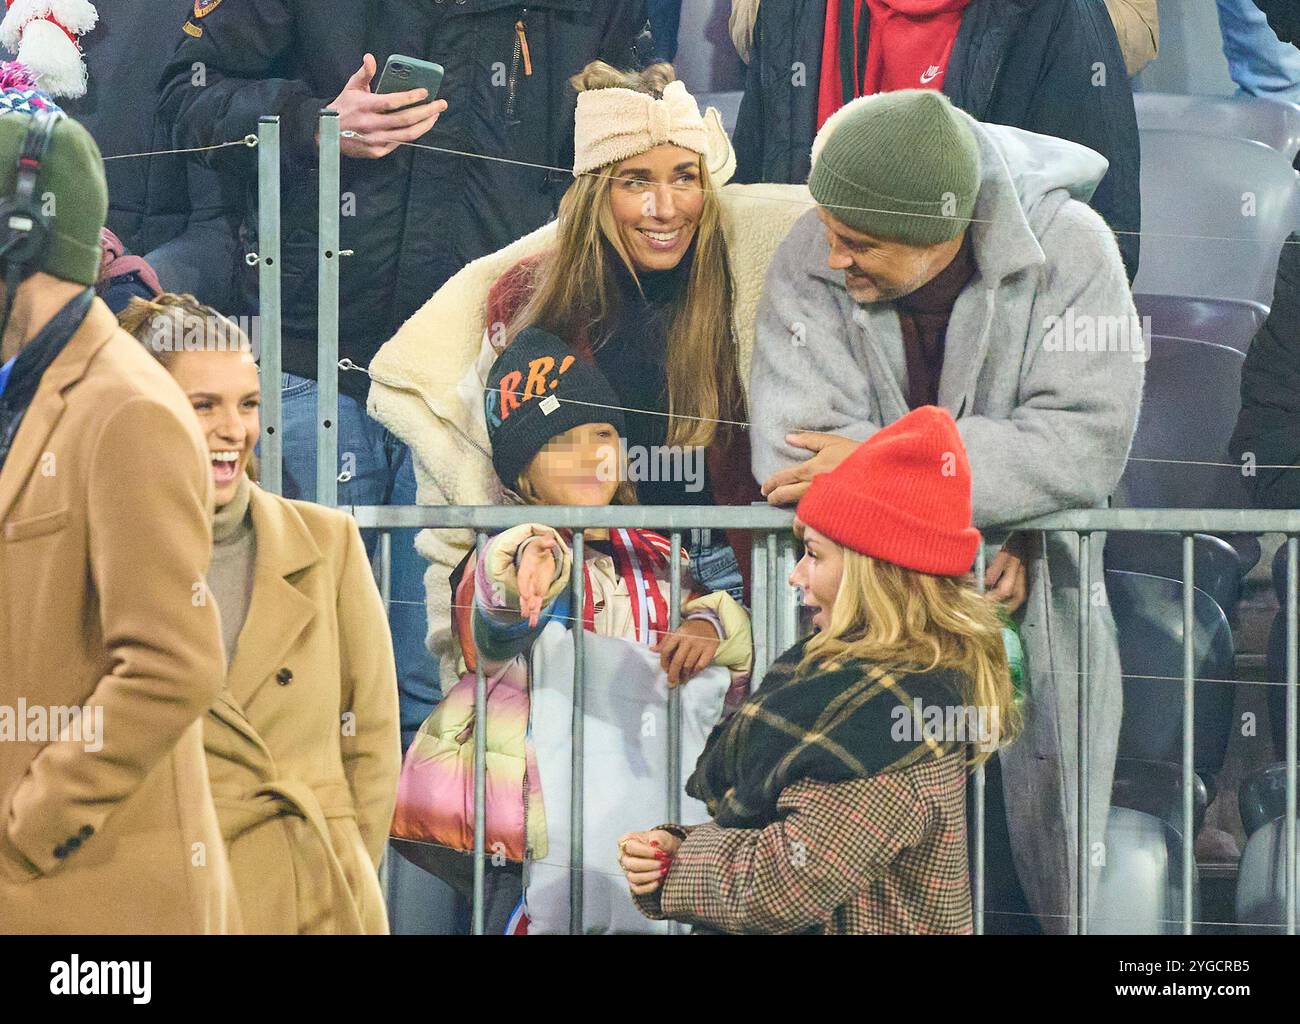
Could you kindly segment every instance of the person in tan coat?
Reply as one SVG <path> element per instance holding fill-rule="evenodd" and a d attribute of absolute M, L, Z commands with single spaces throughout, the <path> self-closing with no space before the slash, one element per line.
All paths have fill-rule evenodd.
<path fill-rule="evenodd" d="M 388 923 L 377 874 L 392 818 L 400 766 L 397 683 L 388 623 L 357 525 L 340 511 L 272 495 L 250 481 L 247 472 L 259 434 L 259 376 L 247 339 L 230 321 L 187 296 L 164 295 L 152 302 L 135 298 L 120 320 L 172 373 L 196 411 L 208 445 L 216 504 L 213 561 L 206 580 L 220 610 L 230 672 L 204 723 L 204 741 L 217 811 L 231 863 L 245 929 L 252 934 L 387 933 Z M 193 351 L 195 337 L 206 340 L 202 351 Z"/>
<path fill-rule="evenodd" d="M 70 119 L 35 127 L 30 138 L 48 130 L 48 146 L 36 170 L 15 171 L 34 119 L 14 113 L 0 119 L 0 197 L 24 189 L 52 218 L 31 217 L 27 241 L 5 247 L 25 231 L 22 217 L 5 217 L 0 229 L 5 287 L 0 353 L 0 933 L 214 933 L 237 929 L 238 914 L 203 757 L 201 722 L 224 676 L 218 612 L 202 591 L 211 551 L 212 484 L 195 415 L 174 381 L 125 333 L 93 291 L 108 200 L 101 157 L 89 135 Z"/>

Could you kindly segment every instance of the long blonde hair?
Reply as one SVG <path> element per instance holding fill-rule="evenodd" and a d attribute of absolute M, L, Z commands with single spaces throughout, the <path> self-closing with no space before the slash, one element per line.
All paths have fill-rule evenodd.
<path fill-rule="evenodd" d="M 997 745 L 1008 743 L 1019 733 L 1022 722 L 1016 705 L 999 614 L 995 604 L 977 591 L 970 577 L 944 577 L 918 572 L 844 548 L 843 573 L 826 629 L 808 641 L 798 672 L 838 666 L 850 661 L 865 661 L 892 671 L 925 672 L 951 668 L 963 678 L 962 701 L 988 716 L 998 733 L 990 748 L 973 748 L 972 766 L 985 760 Z"/>
<path fill-rule="evenodd" d="M 732 287 L 717 195 L 712 185 L 705 159 L 700 160 L 700 187 L 705 194 L 688 284 L 671 315 L 667 333 L 668 444 L 676 445 L 708 445 L 732 428 L 716 421 L 744 419 L 738 367 L 731 326 Z M 608 244 L 640 287 L 633 260 L 622 240 L 611 211 L 610 198 L 616 163 L 574 180 L 559 205 L 556 248 L 535 267 L 532 294 L 505 330 L 510 342 L 524 328 L 535 325 L 573 344 L 580 338 L 590 339 L 615 313 L 619 290 L 605 249 Z M 598 60 L 570 80 L 577 91 L 620 87 L 656 96 L 677 77 L 671 65 L 659 62 L 640 72 L 622 72 Z"/>

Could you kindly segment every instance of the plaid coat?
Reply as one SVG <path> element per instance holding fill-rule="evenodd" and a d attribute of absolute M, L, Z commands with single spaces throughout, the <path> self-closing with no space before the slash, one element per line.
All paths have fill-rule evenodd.
<path fill-rule="evenodd" d="M 883 933 L 970 933 L 972 926 L 966 835 L 964 747 L 954 742 L 896 729 L 916 701 L 938 705 L 960 699 L 949 673 L 891 674 L 878 666 L 848 665 L 833 671 L 796 675 L 802 643 L 778 659 L 755 694 L 713 734 L 687 790 L 707 800 L 715 821 L 689 828 L 658 891 L 634 898 L 640 910 L 651 919 L 673 918 L 704 930 L 740 933 L 878 934 Z"/>

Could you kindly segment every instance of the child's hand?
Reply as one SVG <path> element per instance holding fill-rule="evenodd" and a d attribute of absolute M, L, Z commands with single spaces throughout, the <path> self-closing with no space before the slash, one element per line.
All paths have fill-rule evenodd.
<path fill-rule="evenodd" d="M 678 629 L 665 635 L 652 650 L 661 655 L 661 666 L 667 674 L 669 685 L 674 686 L 684 683 L 711 664 L 721 640 L 714 626 L 705 619 L 689 619 L 682 622 Z"/>
<path fill-rule="evenodd" d="M 520 615 L 528 619 L 530 627 L 536 627 L 547 592 L 555 580 L 556 564 L 554 552 L 555 542 L 554 538 L 537 538 L 529 542 L 520 561 L 517 573 L 517 583 L 520 601 Z"/>

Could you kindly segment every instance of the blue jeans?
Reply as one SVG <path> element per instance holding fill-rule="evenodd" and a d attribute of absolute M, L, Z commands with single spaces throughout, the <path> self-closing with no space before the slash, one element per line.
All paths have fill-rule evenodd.
<path fill-rule="evenodd" d="M 413 545 L 418 529 L 392 530 L 391 555 L 391 604 L 389 616 L 397 670 L 403 750 L 441 698 L 438 662 L 425 647 L 427 620 L 423 579 L 426 564 Z M 364 407 L 351 397 L 340 395 L 337 430 L 340 471 L 350 475 L 337 486 L 340 505 L 409 505 L 417 503 L 412 454 L 406 445 L 366 413 Z M 287 374 L 282 377 L 284 496 L 314 502 L 316 493 L 317 413 L 318 385 L 313 381 Z M 378 541 L 378 531 L 366 530 L 362 535 L 372 556 Z"/>
<path fill-rule="evenodd" d="M 1231 78 L 1239 86 L 1240 93 L 1300 103 L 1300 49 L 1278 40 L 1262 12 L 1252 0 L 1217 0 L 1218 12 L 1223 39 L 1223 51 L 1228 62 Z"/>
<path fill-rule="evenodd" d="M 744 599 L 742 578 L 737 560 L 722 531 L 692 530 L 683 539 L 683 544 L 691 560 L 691 572 L 698 583 L 712 591 L 725 591 L 743 605 Z"/>

